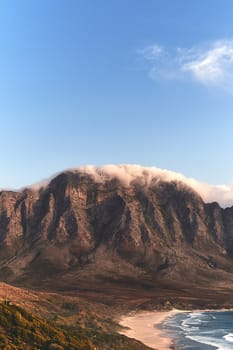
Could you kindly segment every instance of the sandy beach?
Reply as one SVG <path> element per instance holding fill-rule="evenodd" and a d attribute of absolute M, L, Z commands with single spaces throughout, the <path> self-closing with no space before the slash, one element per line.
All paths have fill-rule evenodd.
<path fill-rule="evenodd" d="M 141 312 L 133 313 L 129 315 L 122 317 L 119 324 L 124 327 L 128 327 L 120 333 L 132 338 L 136 339 L 142 342 L 146 345 L 152 348 L 160 350 L 171 350 L 172 340 L 168 338 L 164 332 L 156 326 L 159 326 L 165 319 L 183 311 L 174 309 L 175 310 L 160 312 L 161 311 L 145 312 Z"/>

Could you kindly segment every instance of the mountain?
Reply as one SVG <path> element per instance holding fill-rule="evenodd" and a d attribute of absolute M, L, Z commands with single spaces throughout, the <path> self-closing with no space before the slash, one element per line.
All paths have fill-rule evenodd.
<path fill-rule="evenodd" d="M 159 174 L 141 171 L 139 175 L 124 179 L 116 174 L 105 171 L 95 173 L 89 169 L 81 169 L 62 172 L 42 186 L 26 188 L 21 191 L 0 191 L 0 280 L 20 286 L 24 285 L 32 288 L 71 292 L 77 291 L 91 299 L 120 304 L 125 301 L 140 304 L 160 303 L 160 306 L 198 304 L 198 306 L 220 304 L 233 305 L 232 289 L 233 285 L 233 207 L 222 209 L 217 202 L 205 203 L 200 195 L 184 182 L 174 178 L 164 178 Z"/>

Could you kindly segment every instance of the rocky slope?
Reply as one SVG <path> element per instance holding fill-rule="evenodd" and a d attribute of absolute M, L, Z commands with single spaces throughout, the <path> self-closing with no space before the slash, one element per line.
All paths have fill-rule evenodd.
<path fill-rule="evenodd" d="M 160 178 L 154 178 L 147 184 L 140 178 L 126 185 L 119 178 L 108 176 L 102 181 L 97 180 L 90 174 L 80 171 L 68 171 L 58 175 L 45 186 L 38 189 L 28 188 L 20 192 L 6 191 L 0 192 L 0 278 L 8 282 L 36 287 L 65 290 L 100 290 L 104 286 L 107 292 L 109 286 L 121 286 L 132 289 L 140 287 L 153 295 L 159 290 L 176 290 L 178 301 L 180 290 L 184 296 L 190 283 L 196 291 L 199 288 L 213 289 L 215 295 L 230 291 L 233 285 L 233 208 L 222 209 L 217 203 L 205 204 L 201 197 L 185 184 L 175 181 L 164 181 Z M 189 298 L 192 293 L 192 287 L 189 291 Z M 166 299 L 170 299 L 166 293 Z"/>

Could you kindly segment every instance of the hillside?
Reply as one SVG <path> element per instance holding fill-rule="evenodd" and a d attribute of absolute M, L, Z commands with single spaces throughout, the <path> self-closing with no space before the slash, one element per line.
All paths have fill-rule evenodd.
<path fill-rule="evenodd" d="M 44 319 L 26 311 L 20 307 L 10 303 L 10 302 L 0 303 L 0 348 L 6 350 L 20 349 L 25 350 L 32 349 L 37 350 L 109 350 L 113 349 L 124 350 L 148 350 L 150 349 L 141 343 L 135 340 L 129 339 L 125 336 L 119 335 L 115 332 L 105 332 L 102 330 L 95 327 L 93 323 L 91 327 L 80 327 L 80 325 L 76 325 L 72 327 L 59 326 L 50 321 Z"/>

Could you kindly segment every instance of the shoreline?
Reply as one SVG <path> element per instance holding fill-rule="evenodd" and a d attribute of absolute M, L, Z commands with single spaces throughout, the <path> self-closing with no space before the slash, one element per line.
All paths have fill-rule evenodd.
<path fill-rule="evenodd" d="M 159 327 L 166 319 L 176 315 L 176 314 L 181 313 L 190 312 L 187 310 L 182 310 L 174 309 L 169 311 L 143 311 L 137 312 L 121 317 L 119 324 L 126 329 L 119 332 L 119 333 L 128 337 L 133 338 L 140 341 L 153 349 L 160 350 L 171 350 L 173 343 L 172 339 L 168 337 L 166 333 L 161 329 Z"/>
<path fill-rule="evenodd" d="M 201 312 L 218 312 L 233 311 L 233 309 L 226 309 L 201 309 L 185 310 L 173 309 L 169 311 L 137 311 L 121 317 L 119 323 L 122 327 L 126 328 L 122 330 L 119 333 L 128 337 L 133 338 L 140 341 L 153 349 L 158 350 L 169 350 L 174 349 L 173 345 L 173 339 L 168 336 L 165 331 L 160 327 L 166 319 L 176 315 L 180 313 Z"/>

